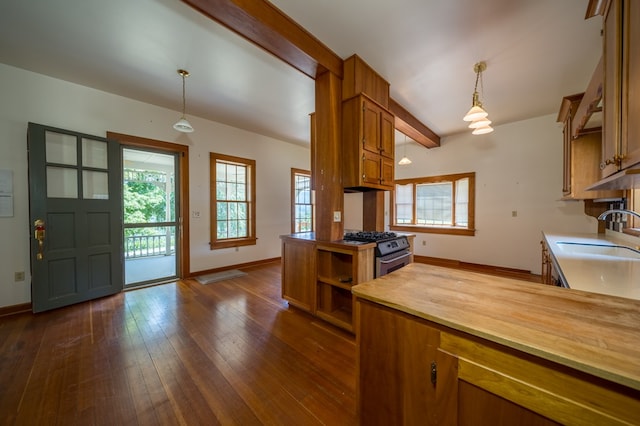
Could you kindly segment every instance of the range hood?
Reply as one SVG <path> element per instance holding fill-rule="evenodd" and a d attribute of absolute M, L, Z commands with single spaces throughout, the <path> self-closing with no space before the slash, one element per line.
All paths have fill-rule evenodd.
<path fill-rule="evenodd" d="M 620 171 L 586 188 L 586 190 L 619 190 L 640 189 L 640 168 L 636 167 Z"/>

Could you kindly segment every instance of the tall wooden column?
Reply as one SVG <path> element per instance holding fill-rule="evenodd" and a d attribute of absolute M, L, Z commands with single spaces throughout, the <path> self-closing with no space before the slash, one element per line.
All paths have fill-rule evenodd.
<path fill-rule="evenodd" d="M 332 72 L 326 71 L 317 76 L 315 82 L 315 125 L 316 147 L 312 167 L 312 171 L 316 189 L 316 240 L 330 241 L 343 239 L 344 227 L 343 217 L 344 201 L 342 182 L 341 112 L 342 80 Z M 334 222 L 334 212 L 340 212 L 340 221 Z"/>

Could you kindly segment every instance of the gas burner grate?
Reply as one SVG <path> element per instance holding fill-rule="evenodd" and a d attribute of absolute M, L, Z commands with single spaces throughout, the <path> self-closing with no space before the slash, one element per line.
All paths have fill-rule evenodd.
<path fill-rule="evenodd" d="M 393 232 L 367 231 L 361 231 L 359 232 L 349 232 L 344 235 L 343 239 L 352 241 L 375 242 L 379 242 L 397 238 L 397 234 Z"/>

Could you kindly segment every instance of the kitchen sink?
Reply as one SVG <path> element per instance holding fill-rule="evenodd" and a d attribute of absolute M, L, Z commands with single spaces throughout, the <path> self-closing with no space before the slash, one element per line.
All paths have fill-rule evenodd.
<path fill-rule="evenodd" d="M 594 244 L 570 242 L 556 242 L 557 246 L 563 253 L 579 255 L 591 255 L 612 257 L 636 260 L 640 260 L 640 251 L 629 247 L 617 245 Z"/>

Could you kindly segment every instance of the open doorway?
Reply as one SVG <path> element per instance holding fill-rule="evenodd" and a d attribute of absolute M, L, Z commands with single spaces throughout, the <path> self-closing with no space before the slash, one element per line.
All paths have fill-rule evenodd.
<path fill-rule="evenodd" d="M 123 203 L 124 255 L 125 288 L 158 283 L 174 280 L 178 277 L 180 253 L 177 243 L 179 239 L 178 208 L 180 197 L 178 182 L 178 168 L 177 154 L 162 152 L 156 149 L 137 147 L 123 147 L 122 152 Z"/>
<path fill-rule="evenodd" d="M 125 289 L 166 282 L 188 277 L 190 269 L 189 242 L 189 218 L 188 214 L 189 196 L 188 190 L 189 180 L 189 146 L 112 132 L 107 132 L 107 137 L 120 142 L 122 163 L 123 213 L 123 256 Z"/>

